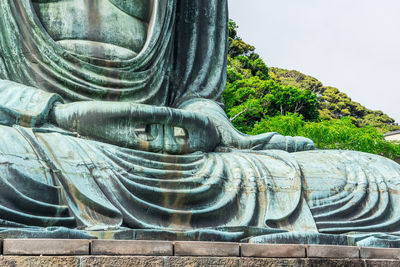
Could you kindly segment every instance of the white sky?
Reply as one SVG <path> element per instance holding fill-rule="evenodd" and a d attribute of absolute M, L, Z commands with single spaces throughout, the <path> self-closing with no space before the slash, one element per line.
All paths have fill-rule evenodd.
<path fill-rule="evenodd" d="M 314 77 L 321 81 L 324 85 L 336 87 L 347 94 L 355 101 L 359 102 L 368 108 L 383 111 L 400 123 L 400 0 L 228 0 L 230 7 L 230 16 L 240 27 L 238 31 L 243 40 L 255 46 L 257 51 L 269 66 L 274 66 L 289 69 L 294 69 Z"/>

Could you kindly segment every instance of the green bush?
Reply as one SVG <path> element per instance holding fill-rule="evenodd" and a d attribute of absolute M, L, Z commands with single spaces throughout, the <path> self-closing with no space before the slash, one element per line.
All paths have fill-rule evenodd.
<path fill-rule="evenodd" d="M 354 125 L 350 118 L 346 117 L 318 122 L 306 122 L 300 114 L 289 114 L 285 116 L 278 116 L 265 118 L 255 124 L 253 129 L 249 134 L 258 134 L 266 132 L 278 132 L 284 135 L 297 136 L 304 136 L 309 138 L 314 141 L 317 148 L 324 149 L 330 149 L 353 150 L 377 154 L 394 159 L 400 157 L 400 144 L 395 142 L 391 142 L 384 140 L 383 136 L 376 128 L 369 126 L 359 128 Z"/>

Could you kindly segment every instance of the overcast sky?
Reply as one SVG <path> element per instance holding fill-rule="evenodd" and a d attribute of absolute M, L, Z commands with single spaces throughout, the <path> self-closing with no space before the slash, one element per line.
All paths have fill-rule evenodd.
<path fill-rule="evenodd" d="M 382 110 L 400 123 L 400 0 L 228 0 L 230 5 L 230 17 L 237 22 L 240 27 L 238 31 L 243 40 L 254 45 L 261 56 L 266 62 L 268 66 L 274 66 L 289 69 L 294 69 L 317 78 L 325 85 L 336 87 L 347 94 L 354 100 L 371 109 Z"/>

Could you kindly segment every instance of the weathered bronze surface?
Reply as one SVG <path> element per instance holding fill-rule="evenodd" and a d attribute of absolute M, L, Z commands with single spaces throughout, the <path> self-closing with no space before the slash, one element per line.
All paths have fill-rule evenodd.
<path fill-rule="evenodd" d="M 17 0 L 0 0 L 0 141 L 0 237 L 30 237 L 201 240 L 235 241 L 269 243 L 349 244 L 380 246 L 399 246 L 400 214 L 400 165 L 380 156 L 350 151 L 316 151 L 311 141 L 301 137 L 285 137 L 273 132 L 255 136 L 247 136 L 235 130 L 221 108 L 221 95 L 225 85 L 227 40 L 227 2 L 223 0 Z"/>

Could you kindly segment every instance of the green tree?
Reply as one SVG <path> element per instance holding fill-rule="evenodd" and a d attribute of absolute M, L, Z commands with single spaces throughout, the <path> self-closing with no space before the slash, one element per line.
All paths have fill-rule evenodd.
<path fill-rule="evenodd" d="M 238 28 L 238 27 L 234 21 L 230 20 L 229 23 L 229 42 L 228 53 L 231 57 L 235 57 L 241 55 L 249 55 L 253 53 L 255 49 L 255 47 L 246 43 L 239 37 L 238 37 L 236 29 Z"/>

